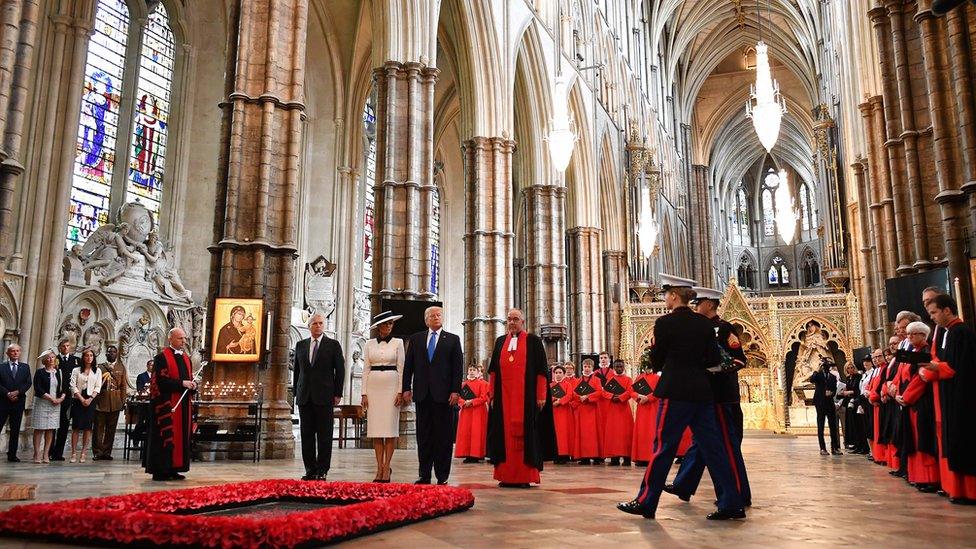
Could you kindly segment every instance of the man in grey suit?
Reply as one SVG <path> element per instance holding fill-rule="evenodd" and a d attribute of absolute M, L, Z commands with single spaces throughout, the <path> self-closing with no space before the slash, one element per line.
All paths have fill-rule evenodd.
<path fill-rule="evenodd" d="M 306 472 L 301 480 L 325 480 L 330 467 L 334 424 L 333 408 L 341 401 L 344 379 L 344 360 L 340 344 L 324 335 L 325 317 L 315 313 L 309 320 L 310 338 L 299 341 L 295 346 L 294 385 L 295 402 L 299 410 L 302 455 Z"/>
<path fill-rule="evenodd" d="M 405 356 L 402 392 L 403 403 L 408 404 L 412 399 L 416 401 L 416 424 L 419 464 L 419 478 L 414 484 L 430 484 L 432 468 L 439 485 L 446 485 L 450 473 L 454 435 L 454 407 L 458 402 L 462 379 L 463 358 L 460 337 L 442 330 L 443 314 L 441 307 L 429 307 L 425 312 L 425 323 L 429 329 L 413 335 L 409 340 Z"/>
<path fill-rule="evenodd" d="M 0 432 L 9 420 L 8 462 L 19 462 L 20 460 L 17 456 L 18 440 L 26 402 L 26 392 L 32 387 L 32 377 L 29 365 L 20 361 L 21 349 L 19 345 L 13 344 L 6 349 L 7 360 L 0 367 L 0 389 L 3 393 L 0 397 Z"/>

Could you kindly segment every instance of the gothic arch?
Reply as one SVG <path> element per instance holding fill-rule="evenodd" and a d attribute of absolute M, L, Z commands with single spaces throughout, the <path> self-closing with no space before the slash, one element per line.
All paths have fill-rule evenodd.
<path fill-rule="evenodd" d="M 626 235 L 624 234 L 625 224 L 620 221 L 624 219 L 623 213 L 621 176 L 616 162 L 618 156 L 609 137 L 608 133 L 604 133 L 602 141 L 600 164 L 600 204 L 601 224 L 603 228 L 605 250 L 625 250 Z"/>

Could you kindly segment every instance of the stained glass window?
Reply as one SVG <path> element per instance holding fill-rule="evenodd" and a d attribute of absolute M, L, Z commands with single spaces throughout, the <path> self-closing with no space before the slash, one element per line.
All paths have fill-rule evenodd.
<path fill-rule="evenodd" d="M 732 227 L 733 233 L 733 243 L 741 245 L 750 245 L 751 241 L 749 233 L 749 225 L 748 204 L 743 184 L 740 184 L 735 195 L 735 202 L 733 210 L 733 223 Z"/>
<path fill-rule="evenodd" d="M 430 292 L 436 296 L 439 292 L 439 283 L 440 279 L 439 275 L 440 265 L 440 237 L 441 203 L 439 190 L 435 187 L 432 193 L 433 208 L 431 226 L 431 269 Z"/>
<path fill-rule="evenodd" d="M 808 196 L 808 200 L 810 217 L 810 227 L 813 229 L 817 229 L 819 222 L 817 212 L 817 202 L 815 188 L 811 185 L 805 185 Z"/>
<path fill-rule="evenodd" d="M 365 153 L 365 165 L 363 182 L 364 210 L 364 227 L 362 279 L 362 287 L 368 291 L 372 290 L 373 272 L 373 263 L 375 192 L 373 187 L 375 179 L 376 161 L 376 148 L 375 131 L 376 117 L 374 108 L 371 102 L 366 103 L 363 113 L 363 122 L 365 129 L 366 140 Z"/>
<path fill-rule="evenodd" d="M 773 198 L 771 190 L 767 188 L 762 190 L 762 206 L 763 212 L 764 234 L 766 237 L 775 235 L 775 214 Z"/>
<path fill-rule="evenodd" d="M 120 101 L 129 27 L 129 12 L 125 0 L 99 0 L 96 7 L 94 28 L 88 45 L 77 144 L 72 178 L 66 248 L 83 243 L 98 226 L 107 222 L 109 217 L 119 120 Z"/>
<path fill-rule="evenodd" d="M 775 286 L 779 284 L 779 278 L 777 268 L 771 265 L 768 272 L 768 280 L 770 286 Z"/>
<path fill-rule="evenodd" d="M 140 66 L 134 113 L 132 141 L 129 161 L 126 202 L 139 201 L 157 218 L 160 208 L 165 159 L 173 73 L 175 62 L 175 43 L 168 16 L 163 4 L 159 2 L 149 17 L 143 32 L 142 50 L 139 58 Z"/>
<path fill-rule="evenodd" d="M 778 255 L 773 258 L 768 271 L 768 281 L 770 286 L 787 286 L 790 282 L 790 274 L 783 258 Z"/>

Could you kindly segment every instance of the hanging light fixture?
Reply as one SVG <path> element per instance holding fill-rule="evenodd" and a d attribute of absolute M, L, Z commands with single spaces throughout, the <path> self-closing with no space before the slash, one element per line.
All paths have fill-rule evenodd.
<path fill-rule="evenodd" d="M 553 105 L 554 115 L 551 121 L 551 130 L 545 138 L 554 167 L 560 172 L 564 172 L 568 166 L 575 146 L 576 138 L 569 115 L 568 94 L 568 79 L 565 75 L 561 75 L 556 78 L 553 96 Z"/>
<path fill-rule="evenodd" d="M 641 193 L 641 207 L 638 231 L 638 242 L 643 256 L 650 257 L 653 253 L 659 231 L 656 221 L 654 220 L 653 213 L 651 208 L 650 189 L 645 187 Z"/>
<path fill-rule="evenodd" d="M 786 112 L 785 102 L 780 92 L 779 83 L 772 79 L 768 55 L 768 47 L 762 39 L 761 18 L 757 4 L 757 16 L 759 20 L 759 33 L 760 37 L 756 47 L 756 83 L 751 86 L 750 97 L 746 104 L 747 116 L 752 119 L 753 125 L 761 143 L 767 152 L 771 151 L 777 141 L 780 130 L 782 117 Z"/>
<path fill-rule="evenodd" d="M 798 217 L 798 213 L 790 190 L 790 186 L 787 180 L 787 174 L 785 170 L 781 169 L 778 174 L 779 182 L 775 190 L 775 218 L 777 227 L 781 236 L 786 244 L 791 244 L 795 235 Z"/>

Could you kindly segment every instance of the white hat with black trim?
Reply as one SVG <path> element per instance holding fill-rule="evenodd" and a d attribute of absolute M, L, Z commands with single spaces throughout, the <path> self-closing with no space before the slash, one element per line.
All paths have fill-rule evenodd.
<path fill-rule="evenodd" d="M 373 322 L 369 329 L 375 328 L 383 324 L 401 319 L 404 315 L 397 315 L 390 311 L 385 311 L 378 314 L 373 318 Z"/>
<path fill-rule="evenodd" d="M 696 298 L 691 301 L 697 303 L 706 300 L 713 300 L 719 303 L 724 295 L 720 292 L 711 288 L 699 287 L 694 287 L 696 294 Z"/>
<path fill-rule="evenodd" d="M 692 288 L 696 286 L 696 281 L 660 272 L 659 277 L 661 284 L 661 288 L 663 291 L 667 291 L 673 288 Z"/>

